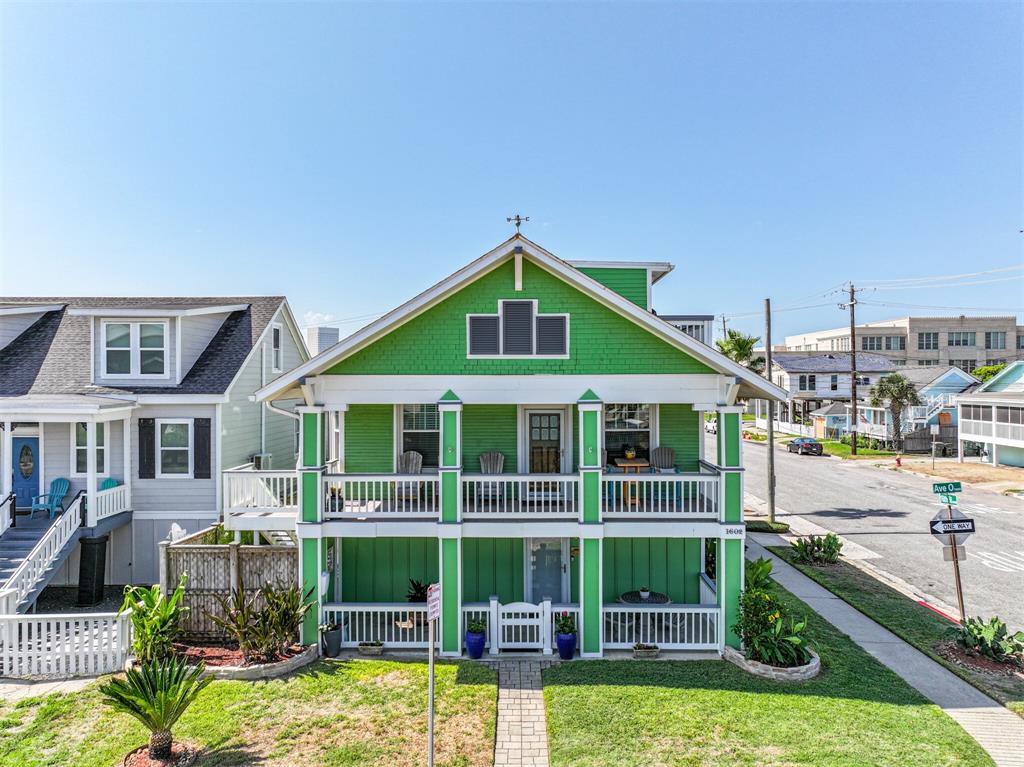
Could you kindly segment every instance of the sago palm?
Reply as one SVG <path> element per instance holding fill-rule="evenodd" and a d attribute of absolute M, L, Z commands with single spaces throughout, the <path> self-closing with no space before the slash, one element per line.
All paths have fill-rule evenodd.
<path fill-rule="evenodd" d="M 716 341 L 717 349 L 734 361 L 757 372 L 763 365 L 763 358 L 754 358 L 754 349 L 760 338 L 745 334 L 739 331 L 731 329 L 726 332 L 726 338 Z"/>
<path fill-rule="evenodd" d="M 909 407 L 919 405 L 921 401 L 914 385 L 905 377 L 897 373 L 893 373 L 883 377 L 871 388 L 869 402 L 872 407 L 880 407 L 885 406 L 890 412 L 892 419 L 894 447 L 898 450 L 902 449 L 903 436 L 902 421 L 902 413 Z"/>
<path fill-rule="evenodd" d="M 203 663 L 192 667 L 176 657 L 166 660 L 143 663 L 139 669 L 129 668 L 124 679 L 114 679 L 109 683 L 101 685 L 100 690 L 105 697 L 104 703 L 119 711 L 133 716 L 150 731 L 148 754 L 151 759 L 166 759 L 171 756 L 172 736 L 171 729 L 200 693 L 212 680 L 203 676 L 204 668 Z"/>

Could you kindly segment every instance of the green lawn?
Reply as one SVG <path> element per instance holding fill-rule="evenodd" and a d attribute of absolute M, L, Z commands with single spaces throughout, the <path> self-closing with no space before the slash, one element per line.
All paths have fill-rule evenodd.
<path fill-rule="evenodd" d="M 883 450 L 877 450 L 864 447 L 858 447 L 857 456 L 852 456 L 850 450 L 850 445 L 836 441 L 827 441 L 821 440 L 824 452 L 828 455 L 844 458 L 851 458 L 885 456 L 895 456 L 894 452 Z"/>
<path fill-rule="evenodd" d="M 746 528 L 748 532 L 755 532 L 774 533 L 781 534 L 789 532 L 790 528 L 790 524 L 783 522 L 770 522 L 766 519 L 751 519 L 746 521 Z"/>
<path fill-rule="evenodd" d="M 726 661 L 659 662 L 601 661 L 558 665 L 544 672 L 551 760 L 553 766 L 622 767 L 637 765 L 812 765 L 816 767 L 864 765 L 916 766 L 992 765 L 988 755 L 955 722 L 791 595 L 779 589 L 780 596 L 797 614 L 809 616 L 809 636 L 825 667 L 821 675 L 810 682 L 788 685 L 752 677 Z"/>
<path fill-rule="evenodd" d="M 859 610 L 1015 712 L 1024 718 L 1024 678 L 1011 676 L 1004 677 L 971 671 L 946 660 L 932 649 L 937 643 L 950 638 L 953 624 L 945 618 L 876 579 L 869 574 L 845 562 L 826 567 L 815 567 L 794 562 L 790 547 L 776 547 L 770 550 Z"/>
<path fill-rule="evenodd" d="M 214 681 L 174 728 L 175 737 L 203 747 L 201 765 L 321 765 L 328 767 L 364 765 L 411 766 L 425 763 L 427 676 L 426 663 L 356 660 L 320 662 L 286 679 L 264 682 Z M 72 764 L 76 767 L 111 767 L 129 750 L 146 742 L 147 732 L 131 718 L 103 707 L 95 684 L 78 693 L 27 699 L 15 705 L 0 702 L 0 763 L 7 767 Z M 496 711 L 496 679 L 493 670 L 474 663 L 438 663 L 437 674 L 436 764 L 463 767 L 492 764 Z"/>

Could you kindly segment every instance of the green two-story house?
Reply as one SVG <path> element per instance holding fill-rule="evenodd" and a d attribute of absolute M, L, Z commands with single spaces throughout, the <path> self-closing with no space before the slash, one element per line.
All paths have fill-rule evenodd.
<path fill-rule="evenodd" d="M 486 620 L 488 651 L 551 651 L 554 616 L 567 613 L 576 618 L 580 655 L 593 657 L 643 641 L 671 650 L 718 650 L 739 643 L 732 631 L 743 577 L 743 474 L 739 398 L 784 398 L 785 392 L 663 320 L 651 310 L 651 285 L 673 269 L 664 263 L 566 262 L 518 234 L 429 289 L 256 392 L 267 403 L 300 399 L 300 462 L 295 472 L 241 470 L 224 473 L 225 523 L 232 529 L 282 528 L 296 531 L 301 544 L 301 578 L 317 605 L 305 625 L 305 640 L 315 641 L 319 621 L 340 622 L 346 646 L 379 639 L 388 647 L 426 647 L 425 604 L 407 599 L 411 581 L 441 585 L 440 648 L 445 655 L 460 655 L 468 620 Z M 718 420 L 713 449 L 705 450 L 705 418 L 709 412 Z"/>

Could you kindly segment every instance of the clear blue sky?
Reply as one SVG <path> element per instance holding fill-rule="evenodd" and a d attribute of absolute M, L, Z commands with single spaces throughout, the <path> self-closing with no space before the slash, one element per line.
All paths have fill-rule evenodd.
<path fill-rule="evenodd" d="M 287 294 L 295 311 L 356 318 L 390 309 L 509 236 L 505 216 L 517 211 L 532 218 L 524 232 L 564 259 L 667 259 L 678 266 L 654 294 L 660 313 L 756 313 L 767 294 L 777 303 L 831 304 L 776 316 L 776 335 L 844 324 L 845 316 L 820 294 L 847 279 L 874 280 L 981 271 L 1022 264 L 1022 16 L 1020 3 L 821 3 L 414 5 L 2 4 L 0 15 L 0 292 L 11 294 Z M 1024 281 L 1016 280 L 935 290 L 880 291 L 867 300 L 953 306 L 1024 307 Z M 905 315 L 910 309 L 864 305 L 865 320 Z M 736 318 L 733 326 L 758 332 L 760 318 Z"/>

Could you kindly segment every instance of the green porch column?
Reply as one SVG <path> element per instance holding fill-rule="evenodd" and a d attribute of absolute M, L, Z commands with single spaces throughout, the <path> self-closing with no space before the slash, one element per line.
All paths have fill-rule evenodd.
<path fill-rule="evenodd" d="M 603 538 L 601 486 L 602 475 L 600 418 L 603 411 L 603 403 L 593 391 L 588 389 L 578 400 L 579 418 L 580 520 L 581 524 L 579 597 L 580 601 L 580 641 L 581 655 L 585 657 L 600 657 L 603 650 L 602 611 L 602 578 Z"/>
<path fill-rule="evenodd" d="M 299 493 L 299 524 L 319 525 L 323 517 L 324 432 L 324 416 L 321 406 L 302 406 L 295 409 L 300 418 Z M 315 606 L 306 613 L 302 628 L 303 643 L 310 644 L 318 642 L 318 627 L 320 620 L 320 606 L 325 596 L 321 592 L 321 572 L 325 566 L 325 548 L 318 537 L 305 537 L 301 539 L 299 570 L 303 595 L 309 594 L 307 601 Z"/>
<path fill-rule="evenodd" d="M 461 489 L 461 432 L 462 402 L 453 391 L 449 390 L 438 401 L 441 433 L 440 437 L 439 484 L 440 488 L 439 563 L 441 593 L 440 648 L 441 654 L 447 656 L 460 656 L 462 647 L 461 632 L 462 603 L 461 530 L 462 494 Z"/>
<path fill-rule="evenodd" d="M 738 406 L 718 406 L 717 462 L 721 469 L 720 522 L 725 525 L 730 537 L 719 539 L 717 590 L 720 602 L 724 607 L 724 627 L 725 643 L 736 648 L 740 648 L 740 638 L 731 628 L 738 618 L 739 602 L 744 576 L 743 538 L 746 532 L 743 523 L 743 487 L 741 445 L 742 407 Z"/>

